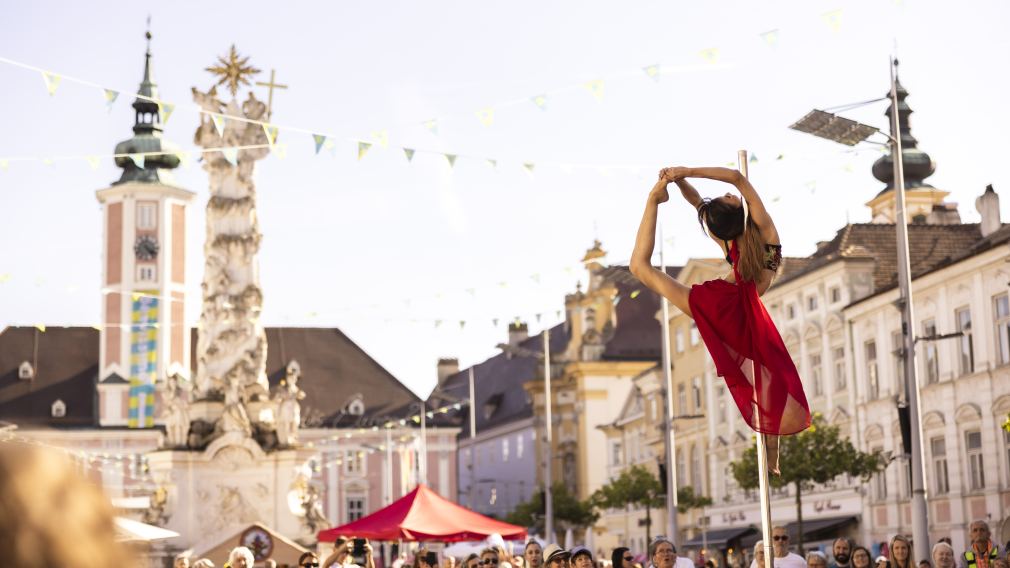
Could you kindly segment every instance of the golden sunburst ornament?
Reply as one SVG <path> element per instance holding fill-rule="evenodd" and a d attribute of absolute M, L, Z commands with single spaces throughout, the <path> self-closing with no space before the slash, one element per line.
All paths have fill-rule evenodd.
<path fill-rule="evenodd" d="M 233 43 L 227 57 L 218 57 L 218 64 L 205 69 L 220 78 L 216 85 L 221 85 L 226 83 L 234 98 L 240 85 L 250 85 L 248 77 L 259 73 L 260 70 L 248 64 L 249 57 L 240 57 Z"/>

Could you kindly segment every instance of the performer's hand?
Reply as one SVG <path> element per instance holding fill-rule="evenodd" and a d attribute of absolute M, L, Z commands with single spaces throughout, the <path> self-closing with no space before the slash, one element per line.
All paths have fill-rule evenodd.
<path fill-rule="evenodd" d="M 689 175 L 689 168 L 683 167 L 671 167 L 662 169 L 664 179 L 665 178 L 670 182 L 675 182 L 690 176 Z"/>

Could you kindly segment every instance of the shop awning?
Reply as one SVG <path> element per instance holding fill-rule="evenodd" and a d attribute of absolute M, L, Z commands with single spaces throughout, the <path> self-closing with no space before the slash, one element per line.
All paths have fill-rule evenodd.
<path fill-rule="evenodd" d="M 813 541 L 830 539 L 839 536 L 840 530 L 851 524 L 859 522 L 859 516 L 841 516 L 835 517 L 804 520 L 803 527 L 804 541 L 808 542 Z M 741 547 L 751 547 L 761 538 L 761 531 L 758 527 L 755 534 L 747 536 L 741 540 Z M 796 542 L 798 535 L 798 522 L 791 522 L 785 525 L 792 542 Z"/>
<path fill-rule="evenodd" d="M 710 547 L 714 546 L 723 547 L 730 542 L 749 535 L 758 533 L 758 530 L 753 527 L 735 527 L 711 530 L 707 532 L 704 536 L 700 534 L 692 539 L 682 544 L 682 547 L 689 548 L 700 548 L 706 545 Z"/>

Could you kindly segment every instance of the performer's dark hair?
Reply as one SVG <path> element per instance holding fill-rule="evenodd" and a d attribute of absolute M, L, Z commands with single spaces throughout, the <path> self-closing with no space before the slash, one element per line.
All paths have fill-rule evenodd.
<path fill-rule="evenodd" d="M 710 199 L 706 198 L 698 208 L 698 219 L 700 224 L 707 227 L 709 233 L 715 237 L 724 241 L 728 250 L 729 242 L 739 238 L 740 258 L 738 265 L 738 269 L 743 280 L 755 282 L 760 278 L 764 263 L 764 244 L 752 219 L 747 218 L 747 231 L 744 231 L 744 214 L 742 206 L 734 206 L 721 199 Z"/>

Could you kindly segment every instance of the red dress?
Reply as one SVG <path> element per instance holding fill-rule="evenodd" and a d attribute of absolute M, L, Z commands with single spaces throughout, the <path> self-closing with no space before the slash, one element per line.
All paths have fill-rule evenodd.
<path fill-rule="evenodd" d="M 775 325 L 758 296 L 755 283 L 742 281 L 737 267 L 739 255 L 735 241 L 729 247 L 736 283 L 718 279 L 692 286 L 689 296 L 689 304 L 698 329 L 714 361 L 718 374 L 723 377 L 744 419 L 754 431 L 773 435 L 788 435 L 804 431 L 811 423 L 811 416 L 800 377 Z"/>

